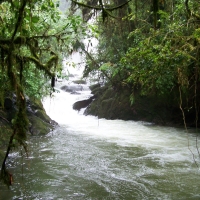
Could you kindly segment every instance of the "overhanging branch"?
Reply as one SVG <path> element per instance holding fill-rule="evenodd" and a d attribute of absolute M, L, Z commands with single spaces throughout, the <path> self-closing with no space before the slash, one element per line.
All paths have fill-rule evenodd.
<path fill-rule="evenodd" d="M 191 16 L 192 16 L 196 18 L 198 20 L 200 20 L 200 16 L 191 11 L 191 9 L 189 7 L 189 0 L 185 0 L 185 5 L 188 16 L 189 19 Z"/>
<path fill-rule="evenodd" d="M 55 55 L 51 57 L 46 64 L 42 64 L 37 58 L 30 56 L 25 56 L 21 58 L 25 61 L 28 61 L 34 63 L 37 68 L 44 71 L 48 76 L 53 77 L 54 75 L 54 73 L 50 71 L 52 65 L 57 62 L 58 58 L 58 57 L 59 56 Z"/>
<path fill-rule="evenodd" d="M 115 7 L 111 7 L 111 9 L 108 5 L 104 5 L 102 1 L 103 0 L 99 0 L 99 2 L 100 6 L 92 6 L 87 4 L 81 3 L 77 1 L 72 0 L 73 3 L 77 5 L 91 9 L 97 10 L 98 11 L 102 11 L 103 22 L 105 18 L 105 17 L 109 16 L 113 18 L 117 18 L 115 16 L 111 15 L 110 11 L 111 12 L 115 10 L 120 9 L 130 2 L 132 0 L 129 0 L 124 3 L 122 3 L 122 4 Z"/>

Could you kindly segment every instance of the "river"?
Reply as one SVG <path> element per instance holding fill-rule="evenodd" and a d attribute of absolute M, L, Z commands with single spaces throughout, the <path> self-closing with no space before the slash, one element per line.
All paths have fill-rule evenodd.
<path fill-rule="evenodd" d="M 61 91 L 55 94 L 53 98 L 46 98 L 43 103 L 46 110 L 50 117 L 59 123 L 59 127 L 54 131 L 43 137 L 31 137 L 29 140 L 29 157 L 27 158 L 22 151 L 12 153 L 9 158 L 9 167 L 14 175 L 14 184 L 8 189 L 5 185 L 0 184 L 0 200 L 15 199 L 70 200 L 144 200 L 153 199 L 157 200 L 170 199 L 178 200 L 200 199 L 200 172 L 193 158 L 199 164 L 198 154 L 196 146 L 196 134 L 191 131 L 188 133 L 183 129 L 168 127 L 163 127 L 143 122 L 99 119 L 93 116 L 84 116 L 82 111 L 78 112 L 73 110 L 72 106 L 74 102 L 83 98 L 90 96 L 90 92 L 87 86 L 83 86 L 83 90 L 80 95 L 74 95 Z M 57 83 L 58 88 L 67 82 Z"/>

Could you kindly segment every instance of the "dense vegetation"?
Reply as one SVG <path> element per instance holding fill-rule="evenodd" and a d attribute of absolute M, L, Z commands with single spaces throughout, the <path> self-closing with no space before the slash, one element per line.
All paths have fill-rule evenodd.
<path fill-rule="evenodd" d="M 199 126 L 200 86 L 200 11 L 200 4 L 198 0 L 168 0 L 153 0 L 141 1 L 135 0 L 125 2 L 120 0 L 104 1 L 95 0 L 93 1 L 84 1 L 84 3 L 74 2 L 82 8 L 84 19 L 87 20 L 92 16 L 96 19 L 93 27 L 94 36 L 98 38 L 99 43 L 97 47 L 97 54 L 87 55 L 87 64 L 85 70 L 85 76 L 92 74 L 97 74 L 112 86 L 119 94 L 126 90 L 129 94 L 130 104 L 134 107 L 141 98 L 146 98 L 158 103 L 161 107 L 165 107 L 174 117 L 172 121 L 183 124 L 186 128 L 187 125 L 197 127 Z"/>
<path fill-rule="evenodd" d="M 3 111 L 6 98 L 16 99 L 16 113 L 14 117 L 11 121 L 13 130 L 10 137 L 9 143 L 1 170 L 1 177 L 5 182 L 8 185 L 12 183 L 12 177 L 6 168 L 6 160 L 10 151 L 17 143 L 23 146 L 27 152 L 26 135 L 28 127 L 28 121 L 26 111 L 26 102 L 27 96 L 41 99 L 45 95 L 50 94 L 54 91 L 53 86 L 54 88 L 55 77 L 58 72 L 62 70 L 62 59 L 66 56 L 73 50 L 73 46 L 77 39 L 80 39 L 84 34 L 85 29 L 82 25 L 82 21 L 80 17 L 75 15 L 63 14 L 58 10 L 59 2 L 51 0 L 47 1 L 43 0 L 22 0 L 18 1 L 8 0 L 0 0 L 0 20 L 1 24 L 0 29 L 0 99 L 1 111 Z M 4 135 L 10 134 L 5 131 Z M 48 82 L 51 78 L 51 84 Z M 0 119 L 4 119 L 2 115 Z"/>

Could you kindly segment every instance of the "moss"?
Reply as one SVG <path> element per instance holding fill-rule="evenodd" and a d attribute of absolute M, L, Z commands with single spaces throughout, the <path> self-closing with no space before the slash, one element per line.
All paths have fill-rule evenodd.
<path fill-rule="evenodd" d="M 36 110 L 35 115 L 41 119 L 45 122 L 49 123 L 51 121 L 50 117 L 46 114 L 45 110 Z"/>
<path fill-rule="evenodd" d="M 99 109 L 99 117 L 102 118 L 111 118 L 111 113 L 112 107 L 111 107 L 113 100 L 113 98 L 108 98 L 110 99 L 106 99 L 102 101 Z"/>
<path fill-rule="evenodd" d="M 43 105 L 40 99 L 32 98 L 30 98 L 27 102 L 27 104 L 31 104 L 30 105 L 33 110 L 41 109 L 45 109 L 43 107 Z"/>
<path fill-rule="evenodd" d="M 12 133 L 13 130 L 12 129 L 10 125 L 11 124 L 2 123 L 2 120 L 0 123 L 0 139 L 1 137 L 0 144 L 0 148 L 4 147 L 8 144 L 9 138 Z"/>
<path fill-rule="evenodd" d="M 11 129 L 11 124 L 1 118 L 0 119 L 0 158 L 1 164 L 5 156 L 5 151 L 9 142 L 10 137 L 13 131 L 12 127 Z M 2 114 L 2 112 L 0 113 Z M 0 116 L 2 117 L 2 115 Z"/>
<path fill-rule="evenodd" d="M 43 135 L 47 134 L 54 129 L 54 127 L 57 123 L 50 119 L 50 118 L 46 113 L 44 109 L 41 101 L 37 99 L 32 99 L 28 101 L 28 104 L 30 108 L 27 112 L 30 124 L 29 126 L 29 130 L 32 135 Z"/>
<path fill-rule="evenodd" d="M 113 89 L 112 87 L 108 87 L 108 89 L 107 87 L 102 96 L 102 99 L 106 99 L 113 98 L 114 97 L 116 93 Z"/>
<path fill-rule="evenodd" d="M 32 115 L 34 116 L 29 117 L 30 123 L 30 125 L 29 130 L 32 135 L 45 135 L 49 133 L 49 132 L 53 130 L 54 126 L 53 128 L 53 125 L 50 124 L 45 122 L 41 119 L 39 117 Z"/>
<path fill-rule="evenodd" d="M 101 87 L 100 84 L 94 84 L 89 87 L 92 92 L 96 89 L 99 89 Z"/>

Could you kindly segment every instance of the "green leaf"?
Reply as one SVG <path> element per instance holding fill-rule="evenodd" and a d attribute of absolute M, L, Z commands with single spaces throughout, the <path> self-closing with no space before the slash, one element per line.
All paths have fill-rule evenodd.
<path fill-rule="evenodd" d="M 33 24 L 34 23 L 38 23 L 39 19 L 40 20 L 38 16 L 33 16 L 32 19 Z"/>
<path fill-rule="evenodd" d="M 23 35 L 28 35 L 29 32 L 25 29 L 24 28 L 22 29 Z"/>
<path fill-rule="evenodd" d="M 47 6 L 43 4 L 41 7 L 41 10 L 46 11 L 48 10 Z"/>
<path fill-rule="evenodd" d="M 193 34 L 195 38 L 199 39 L 200 37 L 200 28 L 197 29 L 196 28 Z"/>
<path fill-rule="evenodd" d="M 101 66 L 99 69 L 102 71 L 106 71 L 110 69 L 111 63 L 105 63 L 102 65 Z"/>
<path fill-rule="evenodd" d="M 20 2 L 18 1 L 14 1 L 12 2 L 15 7 L 18 8 L 19 8 Z"/>

